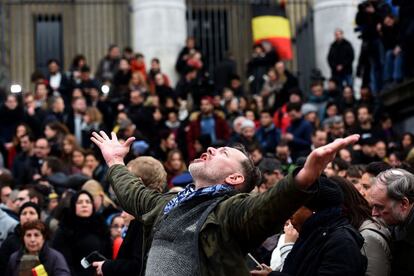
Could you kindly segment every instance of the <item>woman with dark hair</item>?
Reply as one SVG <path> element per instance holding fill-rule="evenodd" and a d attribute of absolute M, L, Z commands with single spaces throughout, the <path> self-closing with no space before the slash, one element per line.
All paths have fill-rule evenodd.
<path fill-rule="evenodd" d="M 7 276 L 27 275 L 32 275 L 33 269 L 38 275 L 45 272 L 47 275 L 62 276 L 67 276 L 71 275 L 67 264 L 62 254 L 48 246 L 46 242 L 48 235 L 48 230 L 45 224 L 39 220 L 36 220 L 25 223 L 22 228 L 21 235 L 21 239 L 23 243 L 23 247 L 11 255 L 8 265 L 6 273 Z"/>
<path fill-rule="evenodd" d="M 76 276 L 90 275 L 94 275 L 93 268 L 84 269 L 80 264 L 81 258 L 88 256 L 92 251 L 97 251 L 108 258 L 111 258 L 111 245 L 109 231 L 108 227 L 100 216 L 96 215 L 93 203 L 93 198 L 91 194 L 85 191 L 81 190 L 72 197 L 70 207 L 66 214 L 63 217 L 51 246 L 63 254 L 67 261 L 72 274 Z"/>
<path fill-rule="evenodd" d="M 50 122 L 46 124 L 44 131 L 44 134 L 49 143 L 51 149 L 50 154 L 57 157 L 61 157 L 63 148 L 63 142 L 66 136 L 70 133 L 67 127 L 67 126 L 62 123 L 55 121 L 54 122 Z"/>
<path fill-rule="evenodd" d="M 35 220 L 39 220 L 41 216 L 41 211 L 40 207 L 36 204 L 32 202 L 26 202 L 20 207 L 19 216 L 19 223 L 16 227 L 13 233 L 9 234 L 6 240 L 2 244 L 0 248 L 0 275 L 4 275 L 6 270 L 8 261 L 11 254 L 19 249 L 23 245 L 20 238 L 22 231 L 22 226 L 27 223 Z"/>
<path fill-rule="evenodd" d="M 172 188 L 172 185 L 171 180 L 176 176 L 181 174 L 186 171 L 187 171 L 187 167 L 185 163 L 183 155 L 179 149 L 174 149 L 167 153 L 167 159 L 165 163 L 164 164 L 167 174 L 167 182 L 168 188 Z"/>
<path fill-rule="evenodd" d="M 391 261 L 391 254 L 389 244 L 391 236 L 389 230 L 383 225 L 372 217 L 371 210 L 368 203 L 363 196 L 359 193 L 351 182 L 341 177 L 334 176 L 329 178 L 340 187 L 344 195 L 344 212 L 353 227 L 359 230 L 365 241 L 361 251 L 366 256 L 368 261 L 365 275 L 370 276 L 386 276 L 390 275 L 391 269 L 390 263 Z"/>

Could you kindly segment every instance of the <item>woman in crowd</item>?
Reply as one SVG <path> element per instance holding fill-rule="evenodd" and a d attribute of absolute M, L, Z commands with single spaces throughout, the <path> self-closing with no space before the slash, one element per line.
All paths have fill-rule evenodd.
<path fill-rule="evenodd" d="M 70 174 L 74 174 L 81 173 L 85 163 L 85 151 L 80 147 L 73 149 L 73 151 L 71 156 L 70 171 L 69 169 Z"/>
<path fill-rule="evenodd" d="M 75 136 L 71 134 L 66 134 L 63 140 L 62 154 L 61 158 L 64 163 L 66 170 L 66 171 L 71 173 L 72 160 L 72 156 L 75 149 L 79 147 Z"/>
<path fill-rule="evenodd" d="M 183 156 L 180 150 L 176 149 L 172 149 L 167 155 L 167 160 L 164 165 L 165 168 L 167 172 L 167 182 L 168 188 L 172 188 L 171 180 L 176 176 L 179 175 L 184 172 L 187 171 L 187 167 L 184 160 Z"/>
<path fill-rule="evenodd" d="M 106 195 L 102 186 L 99 182 L 93 179 L 86 181 L 84 185 L 82 186 L 82 190 L 84 190 L 88 192 L 93 196 L 93 200 L 94 206 L 96 213 L 102 215 L 103 218 L 106 219 L 111 215 L 120 211 L 116 208 L 116 204 Z"/>
<path fill-rule="evenodd" d="M 334 182 L 339 185 L 344 195 L 344 212 L 349 219 L 352 226 L 360 232 L 364 239 L 364 244 L 361 250 L 363 254 L 367 257 L 367 269 L 365 275 L 370 276 L 386 276 L 390 275 L 391 269 L 391 256 L 389 244 L 391 237 L 389 230 L 383 225 L 372 217 L 371 210 L 368 203 L 362 195 L 357 190 L 352 183 L 341 177 L 335 176 L 330 178 Z"/>
<path fill-rule="evenodd" d="M 21 207 L 19 213 L 19 223 L 16 227 L 14 232 L 8 236 L 6 240 L 2 244 L 0 248 L 0 275 L 5 275 L 6 270 L 8 261 L 11 254 L 19 249 L 23 245 L 20 238 L 22 233 L 22 226 L 31 221 L 39 220 L 41 216 L 41 211 L 40 207 L 36 204 L 32 202 L 25 202 Z"/>
<path fill-rule="evenodd" d="M 86 108 L 85 114 L 83 117 L 83 122 L 81 127 L 82 129 L 82 147 L 86 149 L 91 147 L 90 137 L 91 137 L 93 131 L 105 130 L 103 123 L 103 116 L 101 112 L 100 112 L 98 108 L 91 106 Z"/>
<path fill-rule="evenodd" d="M 49 143 L 51 151 L 50 150 L 50 155 L 60 157 L 62 154 L 63 145 L 63 141 L 68 134 L 70 133 L 67 127 L 63 124 L 59 122 L 55 121 L 53 122 L 47 123 L 45 127 L 44 134 Z"/>
<path fill-rule="evenodd" d="M 47 273 L 47 275 L 62 276 L 71 276 L 70 271 L 63 255 L 57 251 L 49 247 L 46 242 L 48 236 L 46 224 L 38 220 L 34 221 L 31 221 L 23 225 L 21 233 L 21 238 L 23 242 L 23 247 L 11 255 L 8 265 L 6 274 L 7 276 L 28 275 L 45 275 L 41 273 Z M 37 274 L 32 273 L 34 269 Z"/>
<path fill-rule="evenodd" d="M 92 251 L 97 251 L 108 258 L 111 258 L 111 243 L 108 228 L 101 217 L 97 215 L 94 208 L 92 195 L 86 191 L 80 191 L 71 198 L 71 203 L 69 209 L 62 219 L 51 246 L 60 252 L 64 255 L 73 276 L 83 276 L 94 275 L 93 268 L 84 269 L 80 264 L 81 258 L 88 256 Z"/>

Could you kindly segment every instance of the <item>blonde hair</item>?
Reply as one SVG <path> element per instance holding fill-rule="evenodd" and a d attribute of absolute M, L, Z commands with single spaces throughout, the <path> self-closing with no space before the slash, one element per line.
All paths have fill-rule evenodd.
<path fill-rule="evenodd" d="M 93 179 L 89 179 L 91 180 L 86 181 L 82 187 L 82 190 L 84 190 L 90 193 L 93 197 L 98 196 L 103 196 L 103 204 L 106 208 L 107 207 L 110 205 L 111 205 L 115 208 L 116 208 L 116 204 L 106 195 L 101 184 L 97 181 Z"/>
<path fill-rule="evenodd" d="M 127 166 L 131 173 L 136 176 L 141 178 L 145 186 L 156 191 L 163 192 L 166 184 L 166 180 L 167 174 L 161 162 L 152 157 L 148 156 L 142 156 L 130 161 Z"/>
<path fill-rule="evenodd" d="M 103 117 L 101 112 L 95 107 L 87 107 L 86 112 L 85 110 L 86 115 L 88 115 L 89 116 L 92 123 L 102 123 L 102 121 Z"/>

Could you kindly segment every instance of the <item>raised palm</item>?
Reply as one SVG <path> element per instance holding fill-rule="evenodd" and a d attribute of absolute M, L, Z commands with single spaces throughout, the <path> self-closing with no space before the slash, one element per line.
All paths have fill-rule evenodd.
<path fill-rule="evenodd" d="M 300 186 L 306 187 L 312 184 L 320 175 L 328 164 L 330 162 L 334 160 L 336 154 L 339 150 L 355 143 L 358 141 L 360 136 L 356 134 L 343 138 L 337 139 L 333 142 L 319 148 L 313 150 L 307 158 L 303 168 L 299 172 L 295 178 L 297 182 Z"/>
<path fill-rule="evenodd" d="M 123 143 L 119 142 L 117 136 L 113 131 L 110 139 L 104 131 L 100 131 L 99 134 L 95 132 L 92 133 L 91 141 L 95 143 L 99 147 L 104 158 L 108 166 L 111 166 L 115 164 L 124 164 L 123 160 L 129 151 L 131 145 L 135 139 L 134 137 L 130 137 Z"/>

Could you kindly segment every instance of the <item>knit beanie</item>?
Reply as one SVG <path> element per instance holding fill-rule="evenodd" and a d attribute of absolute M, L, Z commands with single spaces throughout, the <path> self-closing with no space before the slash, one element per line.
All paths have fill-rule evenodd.
<path fill-rule="evenodd" d="M 39 220 L 41 217 L 41 210 L 38 204 L 34 203 L 29 201 L 29 202 L 24 203 L 21 207 L 19 211 L 19 216 L 20 218 L 21 214 L 25 208 L 30 207 L 34 208 L 36 211 L 38 215 Z"/>

